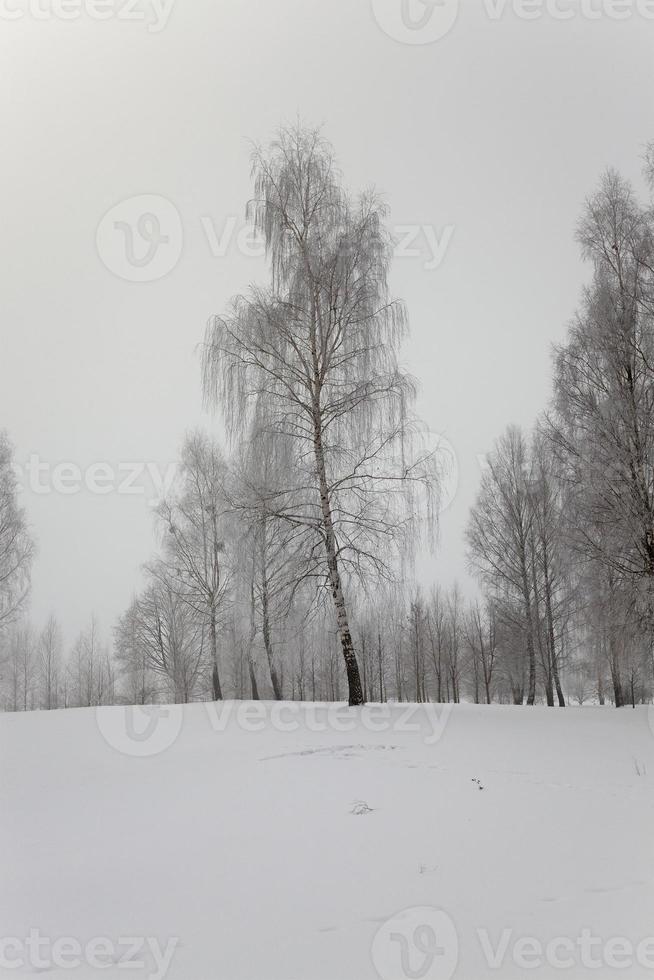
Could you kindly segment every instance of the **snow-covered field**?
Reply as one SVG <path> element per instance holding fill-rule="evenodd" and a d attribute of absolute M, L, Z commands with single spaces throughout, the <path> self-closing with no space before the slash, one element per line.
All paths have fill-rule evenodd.
<path fill-rule="evenodd" d="M 647 710 L 456 707 L 451 710 L 399 706 L 351 711 L 343 707 L 227 703 L 219 709 L 199 704 L 151 715 L 114 708 L 0 716 L 2 853 L 0 911 L 3 973 L 17 977 L 45 972 L 52 977 L 164 977 L 186 980 L 364 980 L 375 977 L 479 980 L 486 976 L 654 976 L 654 877 L 654 739 Z"/>

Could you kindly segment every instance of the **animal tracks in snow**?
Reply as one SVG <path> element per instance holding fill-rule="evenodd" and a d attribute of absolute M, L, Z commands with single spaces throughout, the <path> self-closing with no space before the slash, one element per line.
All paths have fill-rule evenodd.
<path fill-rule="evenodd" d="M 355 744 L 351 745 L 333 745 L 316 748 L 261 757 L 260 762 L 275 760 L 284 758 L 315 755 L 342 758 L 355 758 L 366 752 L 387 752 L 399 750 L 402 747 L 395 745 L 376 745 Z"/>

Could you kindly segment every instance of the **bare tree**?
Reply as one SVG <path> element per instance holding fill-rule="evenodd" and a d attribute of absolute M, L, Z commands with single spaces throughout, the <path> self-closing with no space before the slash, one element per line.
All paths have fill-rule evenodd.
<path fill-rule="evenodd" d="M 31 565 L 35 552 L 35 546 L 28 529 L 24 512 L 18 505 L 17 496 L 17 483 L 13 463 L 13 450 L 6 433 L 0 431 L 0 629 L 14 620 L 23 606 L 29 590 Z"/>
<path fill-rule="evenodd" d="M 229 533 L 226 518 L 230 511 L 227 464 L 220 447 L 200 432 L 188 435 L 183 445 L 180 473 L 181 486 L 178 493 L 159 504 L 158 515 L 166 532 L 164 551 L 170 587 L 177 581 L 180 595 L 207 623 L 209 644 L 212 660 L 212 684 L 214 700 L 222 699 L 218 646 L 218 634 L 228 586 L 228 577 L 226 537 Z"/>
<path fill-rule="evenodd" d="M 115 703 L 115 677 L 113 665 L 107 645 L 102 641 L 96 617 L 92 616 L 88 628 L 80 632 L 75 640 L 67 666 L 67 696 L 76 707 L 88 707 Z"/>
<path fill-rule="evenodd" d="M 647 620 L 650 636 L 654 635 L 654 406 L 652 374 L 654 366 L 654 237 L 650 213 L 639 206 L 629 185 L 613 172 L 607 173 L 598 191 L 587 203 L 578 232 L 584 254 L 593 262 L 594 276 L 581 309 L 572 324 L 568 341 L 556 349 L 554 408 L 547 420 L 566 493 L 566 510 L 570 540 L 582 561 L 595 561 L 611 570 L 617 584 L 639 594 L 643 619 Z"/>
<path fill-rule="evenodd" d="M 344 585 L 352 575 L 369 582 L 372 575 L 391 575 L 389 554 L 405 548 L 416 532 L 417 498 L 430 500 L 435 486 L 433 467 L 414 455 L 416 424 L 411 411 L 415 393 L 413 381 L 398 367 L 397 350 L 406 326 L 404 307 L 388 295 L 387 276 L 393 245 L 384 227 L 384 208 L 372 193 L 353 201 L 342 188 L 329 145 L 315 131 L 283 130 L 267 152 L 254 152 L 255 199 L 248 210 L 265 242 L 271 266 L 271 286 L 235 299 L 230 315 L 216 318 L 209 324 L 204 353 L 204 388 L 208 399 L 221 403 L 231 438 L 245 436 L 257 412 L 273 450 L 287 459 L 286 476 L 268 497 L 268 512 L 305 533 L 306 575 L 326 584 L 332 596 L 347 675 L 350 704 L 363 703 L 361 680 L 350 625 Z"/>
<path fill-rule="evenodd" d="M 532 538 L 533 513 L 529 496 L 529 459 L 526 441 L 520 430 L 510 427 L 497 443 L 494 452 L 489 455 L 477 501 L 471 512 L 467 533 L 469 559 L 473 568 L 494 597 L 501 602 L 497 607 L 513 613 L 519 610 L 527 656 L 528 678 L 527 703 L 533 706 L 536 695 L 536 661 L 534 637 L 534 600 L 533 581 L 530 563 L 530 546 Z"/>
<path fill-rule="evenodd" d="M 115 658 L 120 678 L 123 694 L 128 704 L 137 704 L 141 705 L 156 702 L 157 696 L 157 685 L 147 646 L 141 640 L 140 612 L 138 602 L 134 600 L 120 619 L 114 630 L 114 642 Z"/>
<path fill-rule="evenodd" d="M 61 631 L 53 613 L 48 619 L 39 637 L 38 649 L 40 662 L 41 686 L 41 704 L 44 709 L 49 710 L 59 707 L 59 685 L 61 666 Z"/>
<path fill-rule="evenodd" d="M 298 595 L 304 589 L 307 558 L 302 552 L 304 529 L 271 513 L 270 502 L 287 477 L 285 456 L 274 452 L 261 418 L 252 423 L 249 440 L 239 448 L 239 452 L 233 461 L 233 519 L 238 527 L 234 563 L 238 582 L 236 591 L 248 596 L 252 637 L 251 648 L 256 634 L 261 633 L 273 694 L 277 700 L 283 697 L 276 642 Z"/>
<path fill-rule="evenodd" d="M 446 699 L 445 694 L 447 683 L 446 675 L 447 671 L 447 628 L 446 601 L 441 587 L 437 587 L 432 590 L 428 605 L 426 621 L 426 629 L 428 641 L 428 646 L 436 687 L 435 697 L 437 702 L 442 702 Z"/>
<path fill-rule="evenodd" d="M 152 582 L 133 603 L 120 620 L 117 627 L 117 643 L 122 650 L 144 658 L 150 668 L 162 678 L 177 704 L 191 701 L 197 694 L 207 668 L 206 622 L 179 593 L 178 585 L 170 579 L 164 566 L 160 566 L 152 576 Z"/>
<path fill-rule="evenodd" d="M 21 621 L 13 624 L 8 634 L 6 646 L 6 655 L 3 667 L 3 677 L 5 684 L 7 709 L 11 711 L 26 711 L 38 707 L 37 698 L 37 663 L 33 633 L 29 624 Z"/>
<path fill-rule="evenodd" d="M 555 691 L 560 708 L 566 705 L 561 682 L 561 673 L 565 635 L 572 614 L 573 592 L 569 570 L 569 550 L 565 544 L 564 514 L 559 485 L 555 475 L 550 448 L 539 431 L 532 445 L 532 457 L 529 493 L 533 516 L 530 543 L 532 573 L 534 588 L 535 624 L 548 705 L 553 706 Z"/>
<path fill-rule="evenodd" d="M 496 611 L 492 602 L 486 602 L 484 606 L 477 600 L 472 602 L 464 618 L 463 628 L 466 640 L 471 652 L 474 699 L 476 703 L 480 703 L 482 690 L 486 704 L 492 704 L 493 685 L 498 656 L 496 620 Z"/>

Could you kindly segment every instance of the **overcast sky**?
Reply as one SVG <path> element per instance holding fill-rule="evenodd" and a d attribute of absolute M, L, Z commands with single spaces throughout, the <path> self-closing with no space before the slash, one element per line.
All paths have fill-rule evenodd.
<path fill-rule="evenodd" d="M 384 193 L 404 247 L 395 262 L 391 286 L 408 303 L 412 332 L 404 363 L 421 381 L 420 410 L 429 427 L 449 439 L 458 457 L 459 479 L 455 500 L 442 517 L 440 553 L 426 573 L 445 582 L 466 577 L 462 530 L 479 481 L 479 458 L 509 422 L 530 426 L 548 399 L 551 343 L 562 338 L 588 272 L 579 260 L 573 232 L 581 204 L 606 166 L 614 165 L 639 184 L 643 143 L 654 136 L 654 23 L 635 2 L 620 22 L 608 1 L 591 20 L 589 2 L 559 6 L 574 15 L 564 20 L 547 13 L 526 21 L 509 3 L 500 17 L 488 15 L 498 4 L 468 1 L 446 34 L 457 5 L 450 0 L 434 12 L 412 0 L 402 21 L 402 0 L 176 0 L 173 5 L 128 7 L 124 0 L 68 0 L 53 9 L 46 0 L 0 0 L 1 148 L 0 424 L 14 440 L 18 464 L 34 463 L 22 499 L 40 546 L 33 577 L 32 613 L 37 625 L 56 610 L 69 642 L 95 611 L 106 635 L 140 583 L 140 567 L 155 547 L 150 504 L 157 487 L 132 465 L 155 464 L 160 478 L 175 459 L 185 429 L 219 424 L 202 412 L 197 349 L 207 319 L 266 270 L 243 236 L 245 203 L 250 193 L 248 140 L 267 140 L 281 121 L 301 119 L 323 125 L 352 190 L 374 183 Z M 76 474 L 108 492 L 61 493 L 76 488 Z M 409 247 L 403 227 L 426 228 Z M 124 492 L 128 476 L 142 493 Z"/>

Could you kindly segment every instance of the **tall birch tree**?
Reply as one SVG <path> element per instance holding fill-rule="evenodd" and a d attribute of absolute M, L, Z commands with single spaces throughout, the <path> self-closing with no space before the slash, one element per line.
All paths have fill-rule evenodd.
<path fill-rule="evenodd" d="M 289 460 L 284 475 L 267 498 L 270 515 L 294 525 L 307 536 L 302 550 L 311 564 L 306 573 L 328 588 L 332 598 L 352 706 L 363 703 L 363 691 L 351 628 L 347 592 L 355 578 L 368 587 L 377 575 L 392 577 L 392 553 L 405 550 L 417 530 L 418 503 L 431 502 L 437 481 L 430 460 L 420 458 L 415 444 L 418 428 L 412 410 L 415 397 L 414 381 L 398 366 L 398 348 L 407 328 L 404 305 L 390 297 L 388 279 L 393 243 L 385 227 L 386 212 L 377 195 L 368 192 L 355 199 L 344 190 L 330 147 L 315 130 L 283 129 L 269 148 L 253 152 L 254 198 L 247 211 L 265 242 L 271 273 L 270 285 L 234 299 L 230 313 L 210 321 L 204 351 L 204 389 L 208 400 L 221 404 L 232 441 L 246 437 L 254 415 L 261 419 L 271 447 Z"/>

